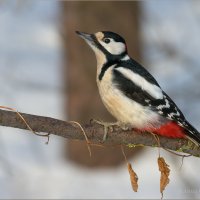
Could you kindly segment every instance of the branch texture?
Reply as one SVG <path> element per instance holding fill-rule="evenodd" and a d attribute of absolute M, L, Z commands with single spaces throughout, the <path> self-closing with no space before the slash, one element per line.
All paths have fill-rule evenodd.
<path fill-rule="evenodd" d="M 35 132 L 52 134 L 63 137 L 69 139 L 86 140 L 83 133 L 79 126 L 72 122 L 68 122 L 48 117 L 38 116 L 24 113 L 20 113 L 26 121 Z M 114 129 L 112 132 L 108 132 L 108 136 L 106 142 L 105 140 L 104 145 L 128 145 L 133 147 L 138 145 L 156 147 L 158 146 L 158 143 L 153 135 L 149 133 L 141 133 L 133 131 L 123 131 L 118 127 L 114 127 Z M 194 156 L 200 157 L 200 149 L 186 139 L 173 139 L 159 136 L 160 146 L 166 149 L 190 154 Z M 21 118 L 14 112 L 4 110 L 0 110 L 0 125 L 3 126 L 16 128 L 29 130 L 28 128 Z M 83 124 L 82 126 L 88 138 L 91 143 L 102 144 L 102 140 L 104 133 L 104 129 L 102 126 L 95 123 L 90 124 Z"/>

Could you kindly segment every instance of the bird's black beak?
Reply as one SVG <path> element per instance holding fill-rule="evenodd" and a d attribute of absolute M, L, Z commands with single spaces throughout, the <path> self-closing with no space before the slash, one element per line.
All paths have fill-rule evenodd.
<path fill-rule="evenodd" d="M 92 34 L 84 33 L 85 32 L 76 31 L 77 34 L 82 38 L 88 42 L 93 42 L 93 39 Z"/>
<path fill-rule="evenodd" d="M 87 44 L 91 47 L 93 51 L 97 51 L 96 50 L 98 47 L 98 40 L 97 42 L 96 38 L 94 34 L 90 34 L 78 31 L 76 31 L 77 34 L 86 41 Z"/>

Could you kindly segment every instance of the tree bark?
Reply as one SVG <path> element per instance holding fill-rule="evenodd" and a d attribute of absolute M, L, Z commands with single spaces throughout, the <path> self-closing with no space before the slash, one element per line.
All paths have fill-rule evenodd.
<path fill-rule="evenodd" d="M 147 132 L 136 132 L 132 130 L 128 131 L 124 131 L 118 127 L 115 126 L 113 131 L 108 133 L 108 136 L 104 144 L 102 144 L 102 139 L 104 134 L 104 130 L 102 126 L 94 123 L 90 124 L 83 124 L 82 126 L 91 144 L 100 144 L 108 147 L 113 148 L 113 146 L 118 145 L 118 150 L 120 145 L 128 145 L 129 147 L 140 146 L 147 146 L 156 147 L 158 146 L 158 142 L 153 135 Z M 24 118 L 28 124 L 35 132 L 40 133 L 45 133 L 52 134 L 66 138 L 72 140 L 86 140 L 83 132 L 77 124 L 52 118 L 22 113 L 20 113 Z M 196 146 L 192 143 L 185 139 L 175 139 L 158 136 L 161 147 L 167 149 L 171 150 L 190 154 L 197 157 L 200 157 L 200 148 Z M 29 130 L 27 126 L 17 113 L 3 110 L 0 110 L 0 125 L 3 126 Z M 95 153 L 92 147 L 92 155 L 98 159 L 100 159 Z M 87 150 L 85 143 L 84 144 L 84 148 Z M 80 150 L 79 155 L 83 154 Z M 87 155 L 89 159 L 88 150 Z M 104 148 L 101 149 L 105 152 Z M 106 154 L 103 155 L 106 156 Z"/>

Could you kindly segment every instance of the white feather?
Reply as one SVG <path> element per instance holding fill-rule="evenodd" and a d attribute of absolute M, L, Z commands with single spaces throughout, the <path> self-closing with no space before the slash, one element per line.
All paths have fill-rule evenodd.
<path fill-rule="evenodd" d="M 140 87 L 150 95 L 156 99 L 163 99 L 163 94 L 161 89 L 157 86 L 148 82 L 147 80 L 138 74 L 135 73 L 129 69 L 123 68 L 124 67 L 120 67 L 115 69 L 124 75 L 122 76 L 124 76 L 135 84 Z"/>
<path fill-rule="evenodd" d="M 126 55 L 120 60 L 125 61 L 126 61 L 130 59 L 131 58 L 127 55 Z"/>
<path fill-rule="evenodd" d="M 124 52 L 126 48 L 124 43 L 120 42 L 117 42 L 110 38 L 108 39 L 110 39 L 110 43 L 106 43 L 102 41 L 99 41 L 102 46 L 109 52 L 114 55 L 118 55 Z"/>

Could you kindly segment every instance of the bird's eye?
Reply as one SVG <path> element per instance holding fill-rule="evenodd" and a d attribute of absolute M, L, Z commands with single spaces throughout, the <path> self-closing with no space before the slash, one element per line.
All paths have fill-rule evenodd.
<path fill-rule="evenodd" d="M 103 41 L 108 44 L 109 42 L 110 44 L 110 39 L 106 38 L 103 40 Z"/>

